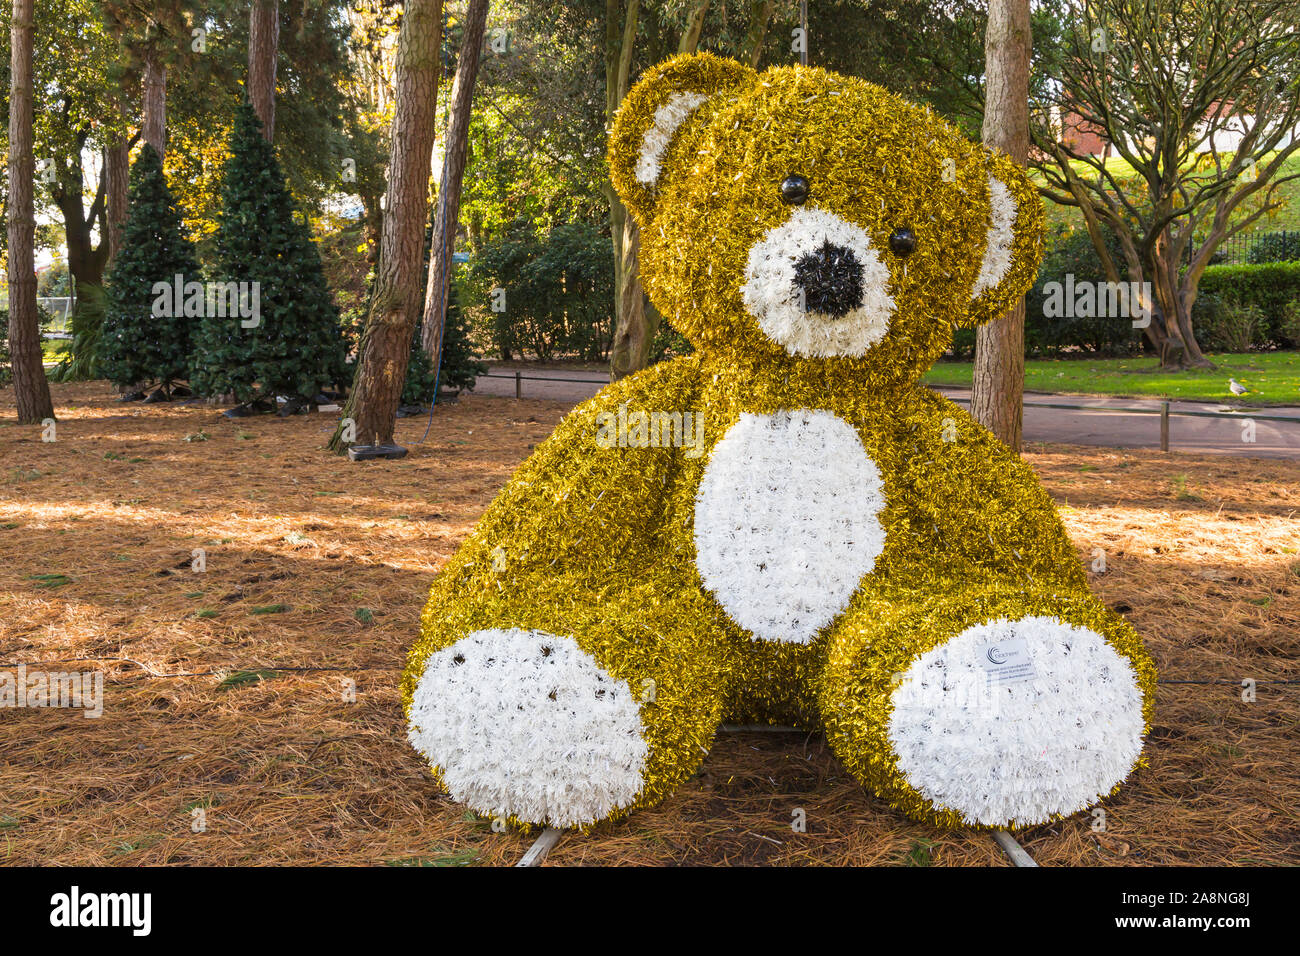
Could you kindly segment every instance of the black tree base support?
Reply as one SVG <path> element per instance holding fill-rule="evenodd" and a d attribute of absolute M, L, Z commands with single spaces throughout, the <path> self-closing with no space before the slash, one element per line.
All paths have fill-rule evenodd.
<path fill-rule="evenodd" d="M 271 413 L 275 410 L 271 403 L 264 400 L 255 400 L 251 402 L 242 403 L 222 412 L 223 416 L 229 418 L 242 418 Z"/>
<path fill-rule="evenodd" d="M 377 459 L 399 459 L 407 456 L 408 450 L 400 445 L 392 444 L 380 444 L 376 445 L 353 445 L 348 448 L 348 458 L 353 461 L 361 461 Z"/>

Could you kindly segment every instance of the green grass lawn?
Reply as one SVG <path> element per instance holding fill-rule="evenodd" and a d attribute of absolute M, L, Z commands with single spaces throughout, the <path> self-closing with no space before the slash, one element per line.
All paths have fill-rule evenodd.
<path fill-rule="evenodd" d="M 41 344 L 44 364 L 57 363 L 70 353 L 72 341 L 64 339 L 51 339 L 42 337 Z"/>
<path fill-rule="evenodd" d="M 1076 358 L 1026 360 L 1025 391 L 1220 402 L 1225 404 L 1300 405 L 1300 352 L 1273 352 L 1266 353 L 1225 354 L 1208 356 L 1218 367 L 1211 371 L 1162 372 L 1158 370 L 1158 360 L 1152 357 L 1109 359 Z M 971 384 L 972 364 L 968 362 L 940 362 L 922 379 L 929 385 L 967 387 Z M 1227 387 L 1230 376 L 1254 391 L 1242 397 L 1233 396 Z"/>

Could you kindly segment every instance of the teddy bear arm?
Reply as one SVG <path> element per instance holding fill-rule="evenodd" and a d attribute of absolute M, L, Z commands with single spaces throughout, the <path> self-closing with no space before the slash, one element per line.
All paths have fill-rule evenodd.
<path fill-rule="evenodd" d="M 659 364 L 614 383 L 572 410 L 503 488 L 447 568 L 461 580 L 455 591 L 496 584 L 504 572 L 521 585 L 530 577 L 553 578 L 556 574 L 606 575 L 612 568 L 642 564 L 652 556 L 640 553 L 654 547 L 655 536 L 647 533 L 663 510 L 665 497 L 689 449 L 663 446 L 635 447 L 619 442 L 619 424 L 629 411 L 691 410 L 701 389 L 694 356 Z"/>
<path fill-rule="evenodd" d="M 1027 463 L 975 421 L 968 413 L 936 395 L 926 396 L 928 423 L 916 431 L 931 437 L 910 458 L 906 480 L 920 513 L 911 523 L 914 534 L 927 540 L 919 542 L 922 552 L 946 556 L 958 571 L 961 564 L 998 579 L 1023 582 L 1034 580 L 1086 588 L 1088 579 L 1052 500 Z"/>

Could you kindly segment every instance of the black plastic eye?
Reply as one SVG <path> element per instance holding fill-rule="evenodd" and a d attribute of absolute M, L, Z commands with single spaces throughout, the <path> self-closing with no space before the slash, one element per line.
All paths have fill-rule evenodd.
<path fill-rule="evenodd" d="M 906 257 L 914 251 L 916 246 L 916 237 L 912 230 L 906 227 L 893 230 L 889 238 L 889 244 L 892 252 L 899 257 Z"/>
<path fill-rule="evenodd" d="M 791 174 L 784 179 L 780 185 L 781 196 L 783 201 L 788 204 L 803 204 L 809 197 L 809 185 L 806 178 L 797 174 Z"/>

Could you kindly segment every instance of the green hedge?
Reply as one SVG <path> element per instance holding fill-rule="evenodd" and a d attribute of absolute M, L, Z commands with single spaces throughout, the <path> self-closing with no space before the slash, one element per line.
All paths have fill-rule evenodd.
<path fill-rule="evenodd" d="M 1258 307 L 1262 315 L 1253 343 L 1259 348 L 1274 345 L 1293 348 L 1300 347 L 1300 340 L 1293 338 L 1294 330 L 1287 323 L 1287 307 L 1300 300 L 1300 262 L 1277 262 L 1254 265 L 1221 265 L 1207 267 L 1199 283 L 1198 298 L 1207 296 L 1211 303 L 1236 303 Z M 1198 341 L 1204 336 L 1212 340 L 1217 336 L 1215 325 L 1222 319 L 1222 309 L 1211 307 L 1203 310 L 1204 332 L 1200 324 L 1196 326 Z"/>

